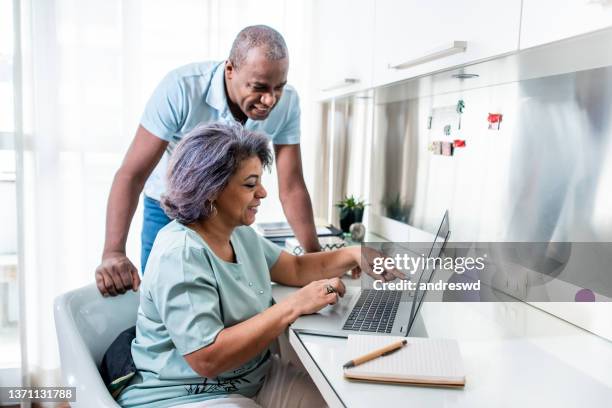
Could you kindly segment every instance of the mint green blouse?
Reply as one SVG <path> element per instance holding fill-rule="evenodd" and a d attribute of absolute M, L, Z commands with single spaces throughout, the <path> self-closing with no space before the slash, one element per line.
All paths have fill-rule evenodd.
<path fill-rule="evenodd" d="M 262 385 L 270 364 L 268 350 L 242 366 L 221 374 L 216 378 L 203 378 L 193 371 L 183 356 L 213 343 L 221 330 L 246 320 L 265 310 L 272 305 L 270 270 L 280 256 L 281 248 L 261 237 L 250 227 L 235 228 L 230 240 L 236 257 L 236 263 L 227 262 L 217 257 L 202 238 L 194 230 L 174 221 L 161 229 L 155 240 L 140 289 L 140 300 L 135 337 L 131 350 L 138 373 L 118 398 L 118 403 L 125 407 L 164 407 L 222 397 L 237 393 L 252 398 Z"/>

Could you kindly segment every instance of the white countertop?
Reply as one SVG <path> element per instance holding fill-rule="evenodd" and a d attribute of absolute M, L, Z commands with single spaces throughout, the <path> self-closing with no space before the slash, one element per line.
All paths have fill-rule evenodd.
<path fill-rule="evenodd" d="M 467 372 L 465 389 L 454 389 L 365 383 L 346 380 L 343 376 L 341 365 L 355 356 L 347 355 L 345 339 L 290 333 L 291 344 L 331 406 L 364 407 L 378 406 L 455 407 L 602 407 L 612 405 L 612 343 L 522 302 L 486 303 L 457 303 L 425 302 L 420 311 L 429 337 L 453 338 L 458 341 Z M 285 288 L 274 287 L 280 298 L 287 293 Z"/>

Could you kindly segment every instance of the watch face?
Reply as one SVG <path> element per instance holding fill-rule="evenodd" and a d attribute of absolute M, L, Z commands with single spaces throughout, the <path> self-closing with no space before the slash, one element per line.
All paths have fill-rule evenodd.
<path fill-rule="evenodd" d="M 365 228 L 362 223 L 355 223 L 350 226 L 350 230 L 351 238 L 354 241 L 362 241 L 365 235 Z"/>

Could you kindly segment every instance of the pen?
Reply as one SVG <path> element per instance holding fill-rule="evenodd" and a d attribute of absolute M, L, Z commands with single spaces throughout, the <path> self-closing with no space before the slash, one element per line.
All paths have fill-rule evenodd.
<path fill-rule="evenodd" d="M 350 361 L 343 365 L 343 368 L 350 368 L 359 365 L 376 358 L 390 354 L 398 350 L 407 344 L 407 340 L 404 339 L 388 345 L 380 349 L 375 350 L 369 353 L 354 359 Z"/>

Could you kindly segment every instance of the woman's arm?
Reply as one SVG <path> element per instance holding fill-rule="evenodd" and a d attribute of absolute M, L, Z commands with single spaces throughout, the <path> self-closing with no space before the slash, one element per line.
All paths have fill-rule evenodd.
<path fill-rule="evenodd" d="M 259 354 L 291 323 L 301 315 L 314 313 L 326 305 L 336 303 L 338 294 L 328 292 L 325 287 L 331 283 L 341 297 L 344 293 L 344 287 L 340 279 L 332 279 L 313 282 L 299 290 L 289 297 L 267 309 L 263 312 L 247 320 L 228 328 L 221 330 L 212 344 L 184 356 L 185 360 L 199 375 L 209 378 L 215 378 L 221 373 L 240 366 Z"/>
<path fill-rule="evenodd" d="M 385 256 L 376 250 L 367 247 L 355 246 L 332 251 L 306 254 L 301 256 L 295 256 L 283 251 L 270 271 L 271 277 L 274 282 L 289 286 L 303 286 L 314 280 L 339 277 L 357 266 L 359 273 L 363 271 L 375 279 L 389 281 L 396 279 L 405 279 L 406 275 L 394 267 L 390 268 L 385 267 L 382 273 L 374 272 L 373 267 L 375 258 Z"/>
<path fill-rule="evenodd" d="M 289 286 L 303 286 L 314 280 L 338 277 L 347 271 L 359 265 L 361 249 L 358 245 L 354 247 L 344 248 L 334 251 L 314 253 L 310 253 L 300 256 L 296 256 L 283 252 L 277 261 L 270 270 L 272 280 L 278 283 Z"/>

